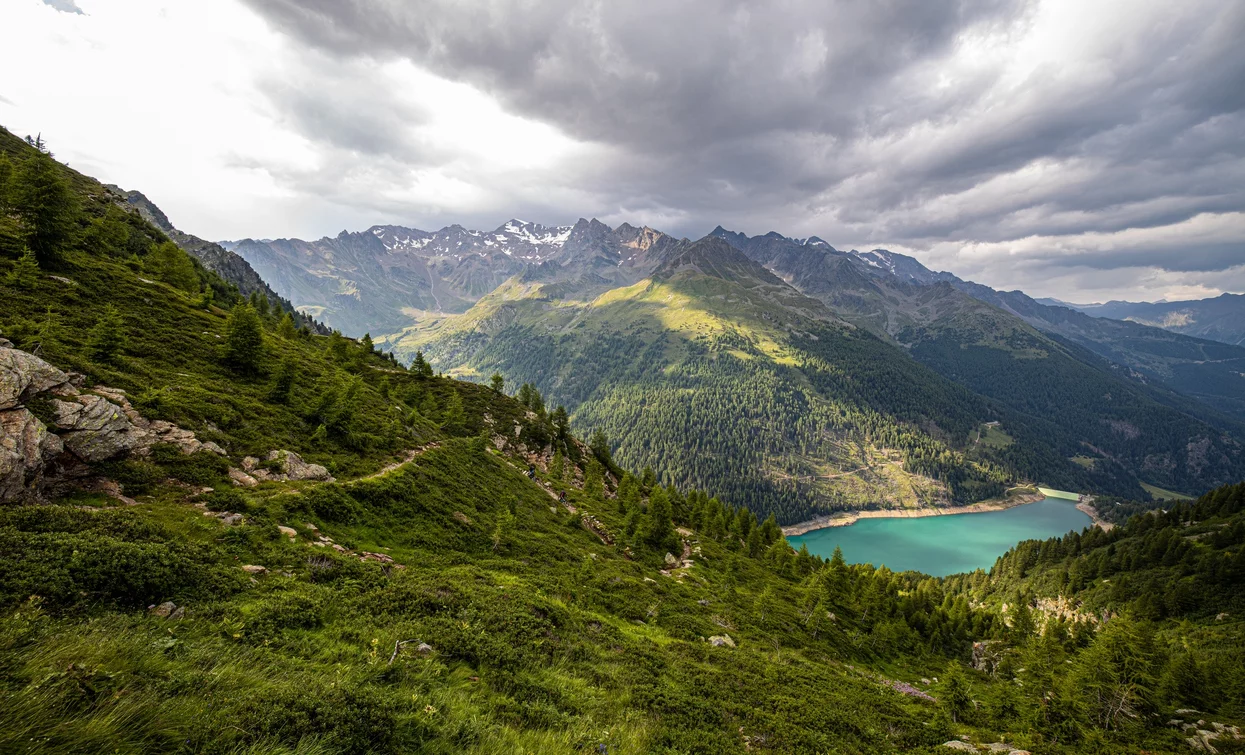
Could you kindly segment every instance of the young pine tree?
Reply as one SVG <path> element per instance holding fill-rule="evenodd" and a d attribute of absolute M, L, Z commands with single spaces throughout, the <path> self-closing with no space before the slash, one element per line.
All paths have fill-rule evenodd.
<path fill-rule="evenodd" d="M 96 361 L 108 363 L 114 361 L 119 353 L 124 341 L 124 324 L 120 313 L 115 306 L 107 304 L 100 317 L 88 333 L 86 346 L 89 356 Z"/>
<path fill-rule="evenodd" d="M 273 385 L 268 397 L 271 402 L 279 404 L 288 404 L 297 375 L 297 366 L 295 361 L 292 357 L 288 356 L 282 359 L 275 376 Z"/>
<path fill-rule="evenodd" d="M 555 485 L 563 485 L 565 476 L 565 458 L 560 449 L 556 450 L 550 465 L 550 476 Z"/>
<path fill-rule="evenodd" d="M 450 392 L 442 420 L 442 428 L 452 434 L 458 434 L 463 432 L 465 428 L 465 414 L 463 402 L 460 394 L 457 390 Z"/>
<path fill-rule="evenodd" d="M 503 506 L 499 512 L 495 524 L 492 536 L 492 549 L 495 554 L 509 542 L 514 527 L 515 517 L 508 507 Z"/>
<path fill-rule="evenodd" d="M 4 278 L 5 285 L 26 290 L 33 290 L 37 288 L 39 283 L 40 269 L 34 253 L 27 247 Z"/>
<path fill-rule="evenodd" d="M 172 242 L 164 242 L 152 248 L 144 260 L 144 267 L 152 276 L 178 289 L 192 293 L 198 291 L 200 286 L 199 278 L 191 258 Z"/>
<path fill-rule="evenodd" d="M 941 692 L 939 698 L 940 704 L 953 721 L 958 723 L 964 719 L 972 709 L 971 690 L 966 677 L 958 662 L 952 660 L 948 666 L 941 681 Z"/>
<path fill-rule="evenodd" d="M 131 233 L 126 218 L 126 213 L 117 206 L 110 204 L 103 217 L 93 219 L 87 229 L 81 246 L 89 253 L 121 258 L 127 254 Z"/>
<path fill-rule="evenodd" d="M 494 372 L 490 379 L 490 388 L 496 393 L 501 393 L 504 388 L 504 377 L 498 372 Z"/>
<path fill-rule="evenodd" d="M 224 360 L 232 369 L 244 374 L 255 374 L 259 372 L 263 351 L 263 338 L 259 316 L 249 304 L 237 304 L 231 310 L 226 322 L 226 330 Z"/>
<path fill-rule="evenodd" d="M 277 329 L 277 335 L 284 340 L 293 340 L 297 335 L 297 330 L 292 316 L 289 312 L 285 312 L 278 324 Z"/>
<path fill-rule="evenodd" d="M 584 494 L 587 499 L 595 503 L 601 503 L 604 499 L 604 492 L 603 471 L 600 465 L 594 460 L 589 460 L 585 468 L 584 481 Z"/>

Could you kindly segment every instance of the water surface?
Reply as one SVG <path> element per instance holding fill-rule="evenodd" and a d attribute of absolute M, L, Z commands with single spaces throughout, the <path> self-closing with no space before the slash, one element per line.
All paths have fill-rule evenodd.
<path fill-rule="evenodd" d="M 995 560 L 1018 542 L 1028 539 L 1044 539 L 1082 529 L 1091 523 L 1090 517 L 1076 508 L 1073 502 L 1048 498 L 1037 502 L 999 511 L 914 518 L 882 518 L 862 519 L 851 525 L 826 528 L 787 538 L 792 547 L 798 549 L 805 543 L 811 553 L 829 558 L 836 546 L 841 547 L 846 562 L 884 565 L 895 571 L 914 570 L 937 576 L 990 568 Z"/>

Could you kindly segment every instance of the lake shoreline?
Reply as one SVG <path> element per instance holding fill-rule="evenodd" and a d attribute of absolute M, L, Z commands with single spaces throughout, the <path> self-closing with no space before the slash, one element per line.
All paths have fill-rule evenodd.
<path fill-rule="evenodd" d="M 1037 492 L 1018 494 L 1005 499 L 993 499 L 967 505 L 936 508 L 867 510 L 842 512 L 816 518 L 782 528 L 782 532 L 785 537 L 803 535 L 813 531 L 827 528 L 848 526 L 862 519 L 885 518 L 920 518 L 949 515 L 985 513 L 1001 511 L 1044 500 L 1046 496 Z M 1109 523 L 1101 522 L 1095 514 L 1085 509 L 1080 509 L 1085 513 L 1089 514 L 1096 524 L 1106 529 L 1110 527 Z"/>
<path fill-rule="evenodd" d="M 1093 524 L 1101 529 L 1105 532 L 1109 532 L 1115 525 L 1102 519 L 1092 505 L 1084 500 L 1076 504 L 1076 508 L 1086 514 L 1091 518 Z"/>

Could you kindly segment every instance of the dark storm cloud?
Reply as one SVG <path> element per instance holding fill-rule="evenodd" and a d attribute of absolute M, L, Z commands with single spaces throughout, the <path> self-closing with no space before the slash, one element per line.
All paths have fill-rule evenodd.
<path fill-rule="evenodd" d="M 548 209 L 558 221 L 564 212 L 668 218 L 669 231 L 698 235 L 719 222 L 753 232 L 817 233 L 833 241 L 895 244 L 921 250 L 947 241 L 1004 244 L 1031 237 L 1072 237 L 1159 228 L 1245 207 L 1245 6 L 1230 0 L 1118 5 L 1115 17 L 1078 19 L 1030 49 L 1019 47 L 1040 30 L 1041 7 L 1021 0 L 862 3 L 791 0 L 784 2 L 532 2 L 436 0 L 414 4 L 392 0 L 248 0 L 274 27 L 342 64 L 400 59 L 490 93 L 510 112 L 550 124 L 578 140 L 607 146 L 613 159 L 564 169 L 562 180 L 580 191 L 590 206 Z M 352 110 L 359 97 L 316 88 L 281 93 L 303 130 L 346 147 L 378 150 L 416 164 L 437 159 L 397 137 L 402 117 L 380 104 Z M 1095 268 L 1144 264 L 1171 270 L 1209 270 L 1245 256 L 1245 229 L 1230 220 L 1216 225 L 1217 237 L 1183 245 L 1172 235 L 1085 250 Z M 1075 249 L 1031 254 L 1034 261 L 1069 260 Z M 542 202 L 518 199 L 525 212 L 541 210 Z M 1096 34 L 1076 36 L 1097 22 Z M 1015 55 L 989 56 L 1012 47 Z"/>

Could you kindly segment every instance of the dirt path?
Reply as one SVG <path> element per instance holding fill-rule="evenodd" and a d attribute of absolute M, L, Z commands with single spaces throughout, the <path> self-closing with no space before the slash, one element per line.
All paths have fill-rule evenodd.
<path fill-rule="evenodd" d="M 397 462 L 386 465 L 376 472 L 366 476 L 357 478 L 348 482 L 359 482 L 379 478 L 396 470 L 409 463 L 426 451 L 431 450 L 440 446 L 440 442 L 433 442 L 421 447 L 409 450 L 404 455 L 402 461 Z"/>

